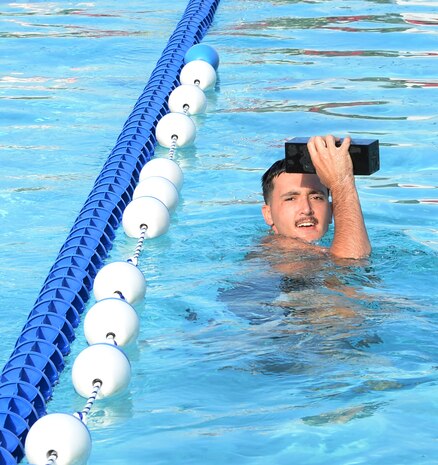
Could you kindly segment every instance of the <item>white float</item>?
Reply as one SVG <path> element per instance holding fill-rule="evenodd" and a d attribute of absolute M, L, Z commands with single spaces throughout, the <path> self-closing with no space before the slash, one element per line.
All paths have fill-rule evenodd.
<path fill-rule="evenodd" d="M 149 239 L 157 237 L 167 232 L 170 222 L 170 216 L 169 211 L 163 202 L 154 197 L 144 196 L 133 200 L 128 204 L 123 213 L 122 221 L 122 225 L 126 234 L 130 237 L 137 238 L 141 236 L 141 229 L 143 225 L 148 226 L 144 237 Z"/>
<path fill-rule="evenodd" d="M 116 297 L 118 293 L 121 293 L 126 301 L 132 304 L 140 301 L 144 298 L 146 290 L 146 284 L 145 279 L 141 271 L 134 265 L 127 262 L 113 262 L 104 266 L 97 274 L 94 281 L 93 290 L 96 300 L 99 300 L 112 297 Z"/>
<path fill-rule="evenodd" d="M 57 465 L 82 465 L 86 464 L 91 451 L 91 437 L 88 429 L 79 419 L 72 415 L 61 413 L 53 413 L 42 417 L 33 424 L 26 438 L 25 447 L 25 452 L 28 462 L 35 465 L 46 465 L 50 456 L 55 452 Z"/>
<path fill-rule="evenodd" d="M 194 142 L 196 135 L 196 127 L 190 117 L 182 113 L 168 113 L 159 120 L 156 127 L 156 137 L 159 144 L 164 147 L 170 148 L 172 145 L 172 139 L 175 135 L 177 137 L 176 144 L 177 147 L 183 147 L 191 144 Z"/>
<path fill-rule="evenodd" d="M 180 76 L 180 82 L 184 85 L 188 84 L 195 85 L 199 86 L 201 90 L 208 90 L 214 87 L 216 83 L 217 77 L 214 67 L 207 62 L 202 60 L 196 60 L 188 62 L 182 69 Z"/>
<path fill-rule="evenodd" d="M 101 386 L 96 397 L 98 399 L 113 395 L 123 390 L 128 386 L 131 376 L 131 368 L 129 360 L 123 352 L 119 348 L 114 345 L 105 343 L 100 343 L 89 346 L 78 355 L 73 364 L 72 371 L 72 382 L 77 393 L 83 397 L 88 398 L 92 392 L 94 383 L 98 380 L 102 382 Z"/>
<path fill-rule="evenodd" d="M 85 409 L 77 414 L 84 419 L 96 398 L 102 398 L 118 393 L 128 386 L 131 376 L 131 367 L 128 358 L 118 347 L 129 343 L 137 337 L 139 326 L 138 316 L 131 304 L 144 298 L 146 287 L 144 276 L 136 266 L 128 262 L 113 262 L 102 268 L 95 277 L 93 289 L 97 302 L 87 313 L 84 323 L 85 336 L 90 345 L 77 356 L 72 368 L 72 379 L 75 390 L 88 401 Z M 214 87 L 217 78 L 215 70 L 219 63 L 219 57 L 213 48 L 199 44 L 190 49 L 185 58 L 186 64 L 181 73 L 181 86 L 172 92 L 169 101 L 170 114 L 164 116 L 157 124 L 156 137 L 160 144 L 171 149 L 170 158 L 176 146 L 181 147 L 192 143 L 196 135 L 195 125 L 187 115 L 205 111 L 206 99 L 202 91 Z M 173 209 L 178 201 L 178 193 L 183 183 L 183 174 L 178 164 L 171 159 L 159 158 L 148 162 L 140 173 L 140 183 L 134 194 L 134 200 L 127 206 L 123 220 L 125 232 L 132 237 L 140 237 L 140 230 L 143 225 L 147 225 L 146 237 L 156 237 L 167 230 L 169 223 L 169 210 Z M 89 430 L 76 415 L 55 413 L 41 417 L 31 428 L 26 438 L 25 451 L 28 462 L 37 465 L 45 465 L 49 462 L 59 465 L 85 465 L 91 453 L 91 439 Z M 111 336 L 118 345 L 105 342 Z"/>
<path fill-rule="evenodd" d="M 185 113 L 191 115 L 205 112 L 207 104 L 206 96 L 199 86 L 192 84 L 185 84 L 179 86 L 173 90 L 169 97 L 168 103 L 170 111 L 173 112 Z"/>
<path fill-rule="evenodd" d="M 170 181 L 174 184 L 178 191 L 181 190 L 183 183 L 184 178 L 183 173 L 179 165 L 174 161 L 170 159 L 166 158 L 154 158 L 147 163 L 142 169 L 139 176 L 139 181 L 141 182 L 145 179 L 149 177 L 155 176 L 159 176 L 164 177 Z"/>
<path fill-rule="evenodd" d="M 171 213 L 176 208 L 179 198 L 178 190 L 172 182 L 166 178 L 161 176 L 151 176 L 139 182 L 133 193 L 133 199 L 145 196 L 149 196 L 154 197 L 161 201 Z"/>
<path fill-rule="evenodd" d="M 99 301 L 88 310 L 84 320 L 84 334 L 87 341 L 90 345 L 98 343 L 108 342 L 108 335 L 113 335 L 118 346 L 124 346 L 134 341 L 138 335 L 139 329 L 139 319 L 135 310 L 129 303 L 118 298 L 108 298 Z"/>

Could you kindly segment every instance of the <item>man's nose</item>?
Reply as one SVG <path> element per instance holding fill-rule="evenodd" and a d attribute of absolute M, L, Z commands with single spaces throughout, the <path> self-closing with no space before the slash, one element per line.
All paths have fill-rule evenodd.
<path fill-rule="evenodd" d="M 312 215 L 313 215 L 314 212 L 310 201 L 307 197 L 304 197 L 302 200 L 300 205 L 301 213 L 307 216 Z"/>

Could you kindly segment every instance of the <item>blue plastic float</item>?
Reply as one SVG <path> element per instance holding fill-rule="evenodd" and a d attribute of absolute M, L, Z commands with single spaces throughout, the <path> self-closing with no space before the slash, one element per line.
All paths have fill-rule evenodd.
<path fill-rule="evenodd" d="M 153 156 L 156 143 L 155 130 L 158 121 L 168 113 L 167 99 L 172 90 L 179 85 L 179 74 L 184 63 L 187 51 L 192 47 L 188 60 L 203 59 L 216 69 L 220 60 L 214 50 L 207 47 L 194 47 L 205 35 L 211 23 L 220 0 L 191 0 L 155 67 L 143 92 L 138 99 L 71 230 L 56 259 L 47 277 L 17 341 L 14 349 L 0 376 L 0 465 L 16 464 L 23 458 L 25 438 L 30 428 L 38 419 L 46 414 L 46 403 L 51 397 L 54 385 L 64 367 L 64 358 L 70 351 L 70 346 L 92 288 L 94 279 L 110 249 L 125 208 L 130 201 L 142 168 Z"/>

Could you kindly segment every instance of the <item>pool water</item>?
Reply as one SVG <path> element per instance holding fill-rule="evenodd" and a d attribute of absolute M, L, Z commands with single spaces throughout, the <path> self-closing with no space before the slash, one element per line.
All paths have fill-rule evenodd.
<path fill-rule="evenodd" d="M 136 307 L 142 319 L 138 343 L 126 349 L 134 373 L 128 392 L 95 403 L 88 422 L 94 445 L 89 463 L 98 464 L 337 464 L 434 464 L 438 461 L 436 304 L 437 292 L 437 88 L 438 26 L 437 1 L 350 1 L 222 0 L 205 42 L 215 47 L 221 58 L 217 90 L 208 93 L 208 112 L 194 118 L 198 130 L 195 146 L 178 151 L 176 157 L 186 175 L 181 200 L 166 236 L 146 242 L 139 264 L 149 284 L 145 301 Z M 0 20 L 3 43 L 0 84 L 1 119 L 0 228 L 1 325 L 0 356 L 4 365 L 52 264 L 134 104 L 186 6 L 186 0 L 165 0 L 158 2 L 40 2 L 3 4 Z M 262 203 L 260 177 L 271 163 L 283 156 L 285 139 L 327 133 L 380 140 L 382 169 L 376 174 L 356 180 L 374 253 L 366 262 L 337 263 L 289 253 L 267 256 L 263 243 L 268 232 L 260 213 Z M 47 410 L 73 412 L 83 407 L 84 400 L 75 393 L 70 380 L 72 360 L 86 345 L 80 326 L 67 363 Z M 108 261 L 128 259 L 137 244 L 119 229 Z M 167 150 L 158 146 L 155 156 L 167 156 Z"/>

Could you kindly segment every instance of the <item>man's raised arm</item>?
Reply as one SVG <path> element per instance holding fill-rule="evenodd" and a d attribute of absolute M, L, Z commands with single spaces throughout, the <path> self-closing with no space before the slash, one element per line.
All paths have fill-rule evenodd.
<path fill-rule="evenodd" d="M 341 146 L 337 147 L 335 138 L 330 135 L 325 137 L 316 136 L 309 139 L 307 146 L 317 174 L 321 181 L 331 192 L 333 206 L 334 228 L 334 239 L 329 251 L 336 257 L 358 259 L 368 256 L 371 252 L 371 248 L 363 217 L 359 198 L 355 184 L 352 162 L 348 151 L 351 141 L 349 137 L 345 138 Z"/>

